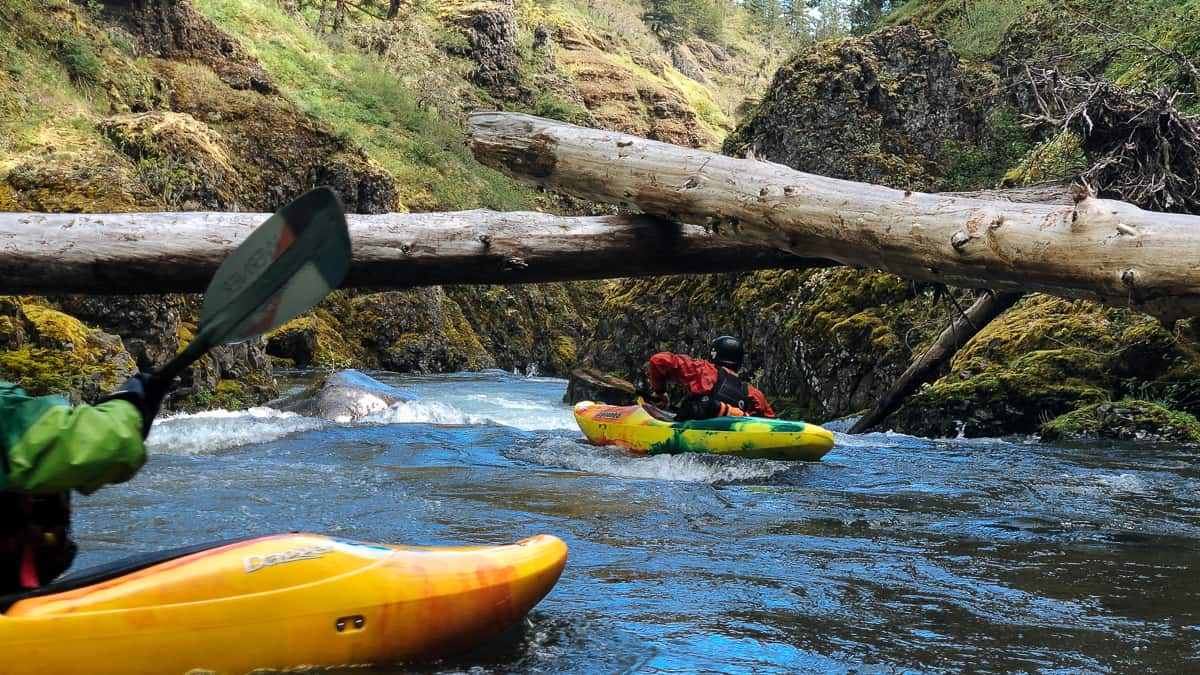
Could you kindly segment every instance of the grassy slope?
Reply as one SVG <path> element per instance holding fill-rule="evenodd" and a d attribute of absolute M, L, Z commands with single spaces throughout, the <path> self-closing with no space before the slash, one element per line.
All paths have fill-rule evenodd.
<path fill-rule="evenodd" d="M 911 21 L 946 38 L 960 55 L 967 59 L 981 58 L 992 55 L 999 46 L 1004 34 L 1011 25 L 1032 9 L 1049 5 L 1050 0 L 974 0 L 966 4 L 959 0 L 910 0 L 884 17 L 883 24 L 896 25 Z"/>
<path fill-rule="evenodd" d="M 707 131 L 720 141 L 733 127 L 737 113 L 748 97 L 753 97 L 765 90 L 786 53 L 778 43 L 782 38 L 769 38 L 757 32 L 746 13 L 733 4 L 728 7 L 724 31 L 717 43 L 734 57 L 721 68 L 704 67 L 707 84 L 699 83 L 669 66 L 661 77 L 636 64 L 636 58 L 657 57 L 670 64 L 670 55 L 654 34 L 641 20 L 641 3 L 636 0 L 517 0 L 518 13 L 524 26 L 529 29 L 540 23 L 552 26 L 571 21 L 592 31 L 616 36 L 622 45 L 621 53 L 612 54 L 615 66 L 627 68 L 640 76 L 681 91 L 696 112 Z"/>
<path fill-rule="evenodd" d="M 278 2 L 246 3 L 235 0 L 193 0 L 199 11 L 234 36 L 261 62 L 284 92 L 311 114 L 351 137 L 396 178 L 403 203 L 411 211 L 463 209 L 483 206 L 500 210 L 526 209 L 540 205 L 536 193 L 474 162 L 464 145 L 461 132 L 451 120 L 462 115 L 453 107 L 500 106 L 486 95 L 463 82 L 470 65 L 464 59 L 448 56 L 438 43 L 457 39 L 438 18 L 447 12 L 448 3 L 417 2 L 406 17 L 405 34 L 392 36 L 402 41 L 404 54 L 381 59 L 333 39 L 319 40 L 303 22 L 283 12 Z M 695 110 L 704 129 L 719 142 L 732 127 L 734 112 L 750 92 L 764 88 L 780 54 L 748 31 L 748 22 L 740 11 L 732 12 L 723 41 L 736 59 L 728 72 L 710 70 L 710 84 L 705 87 L 668 66 L 661 77 L 634 62 L 636 58 L 659 57 L 669 64 L 669 56 L 640 18 L 640 3 L 619 0 L 521 0 L 516 4 L 524 44 L 531 40 L 532 28 L 540 23 L 553 27 L 568 19 L 593 31 L 617 37 L 622 49 L 610 55 L 613 65 L 681 92 Z M 576 115 L 570 104 L 540 95 L 535 105 L 524 111 L 572 118 Z M 433 100 L 442 111 L 425 109 L 417 101 Z M 452 89 L 458 101 L 444 100 Z"/>
<path fill-rule="evenodd" d="M 284 13 L 276 2 L 247 3 L 236 0 L 195 0 L 195 5 L 208 18 L 241 41 L 244 47 L 259 59 L 283 91 L 310 114 L 326 122 L 361 145 L 394 176 L 404 205 L 412 211 L 454 210 L 483 207 L 505 210 L 529 209 L 534 203 L 534 192 L 475 162 L 465 147 L 461 130 L 432 111 L 421 109 L 415 96 L 377 60 L 357 49 L 318 39 L 303 23 Z"/>
<path fill-rule="evenodd" d="M 60 151 L 81 151 L 91 149 L 102 142 L 92 123 L 108 111 L 108 101 L 90 76 L 94 74 L 90 61 L 67 58 L 79 52 L 65 53 L 48 40 L 49 36 L 79 25 L 68 2 L 50 2 L 41 7 L 32 2 L 12 1 L 0 9 L 0 174 L 6 174 L 30 154 L 49 148 Z M 116 50 L 106 35 L 92 30 L 92 36 L 103 49 Z M 75 63 L 74 71 L 68 69 L 68 63 Z"/>

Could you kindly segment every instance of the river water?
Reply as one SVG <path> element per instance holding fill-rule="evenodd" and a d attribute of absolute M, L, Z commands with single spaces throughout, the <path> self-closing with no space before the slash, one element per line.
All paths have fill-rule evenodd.
<path fill-rule="evenodd" d="M 264 409 L 179 416 L 158 423 L 150 439 L 151 460 L 132 482 L 77 499 L 78 568 L 145 551 L 216 540 L 302 530 L 370 541 L 435 546 L 510 542 L 541 532 L 565 539 L 571 555 L 559 584 L 522 624 L 466 656 L 440 663 L 380 668 L 379 673 L 849 673 L 1004 672 L 1072 673 L 1197 672 L 1200 668 L 1200 473 L 1194 452 L 1168 447 L 1052 447 L 1024 440 L 928 440 L 893 434 L 837 435 L 837 446 L 819 463 L 793 463 L 693 455 L 647 457 L 585 445 L 562 398 L 564 381 L 493 373 L 416 377 L 375 374 L 421 397 L 354 424 L 335 424 Z"/>

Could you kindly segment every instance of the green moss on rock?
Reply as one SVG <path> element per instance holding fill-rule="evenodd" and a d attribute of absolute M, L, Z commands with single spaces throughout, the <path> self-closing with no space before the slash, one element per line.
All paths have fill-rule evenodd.
<path fill-rule="evenodd" d="M 345 338 L 339 324 L 326 308 L 322 307 L 310 313 L 292 320 L 268 335 L 267 353 L 274 357 L 287 359 L 296 367 L 316 367 L 326 369 L 338 369 L 359 366 L 364 362 L 364 355 L 360 345 Z"/>
<path fill-rule="evenodd" d="M 484 348 L 492 357 L 496 366 L 504 369 L 555 375 L 565 377 L 576 366 L 580 339 L 594 323 L 600 284 L 592 282 L 557 284 L 534 284 L 514 286 L 480 286 L 447 288 L 447 293 L 459 306 Z"/>
<path fill-rule="evenodd" d="M 88 327 L 78 320 L 31 299 L 19 300 L 9 298 L 3 303 L 11 308 L 0 320 L 0 343 L 9 348 L 0 352 L 0 379 L 17 383 L 32 395 L 61 394 L 74 402 L 92 400 L 113 389 L 136 371 L 136 365 L 125 349 L 119 338 Z"/>
<path fill-rule="evenodd" d="M 242 410 L 257 404 L 255 397 L 249 395 L 245 385 L 240 382 L 232 380 L 221 380 L 218 384 L 209 403 L 209 407 L 231 410 Z"/>
<path fill-rule="evenodd" d="M 944 161 L 950 147 L 963 157 L 976 146 L 987 147 L 984 108 L 998 105 L 986 93 L 993 87 L 990 73 L 961 67 L 958 57 L 944 40 L 910 25 L 883 30 L 864 37 L 827 41 L 802 50 L 778 71 L 763 101 L 725 142 L 724 152 L 740 157 L 748 154 L 808 172 L 905 188 L 931 190 L 948 166 L 961 174 L 968 170 L 960 163 Z"/>
<path fill-rule="evenodd" d="M 380 367 L 401 372 L 444 372 L 460 370 L 475 370 L 493 366 L 494 362 L 465 318 L 461 309 L 440 287 L 408 291 L 389 292 L 355 297 L 351 302 L 354 330 L 368 352 L 377 356 Z"/>
<path fill-rule="evenodd" d="M 986 436 L 1036 432 L 1046 420 L 1063 415 L 1078 407 L 1157 388 L 1163 391 L 1167 383 L 1200 381 L 1200 359 L 1190 323 L 1169 332 L 1145 315 L 1086 302 L 1032 295 L 994 321 L 973 338 L 953 357 L 950 373 L 911 398 L 887 423 L 892 427 L 910 433 L 929 436 L 965 435 Z M 1195 401 L 1183 396 L 1175 403 L 1185 411 L 1190 405 L 1200 409 L 1200 395 Z"/>
<path fill-rule="evenodd" d="M 98 128 L 117 148 L 134 162 L 136 174 L 152 193 L 158 195 L 164 206 L 179 210 L 194 210 L 206 205 L 210 208 L 229 208 L 237 203 L 236 195 L 240 189 L 240 178 L 219 134 L 210 127 L 186 113 L 161 112 L 114 115 L 101 121 Z"/>
<path fill-rule="evenodd" d="M 1074 440 L 1113 440 L 1145 442 L 1150 441 L 1177 443 L 1200 444 L 1200 422 L 1192 414 L 1168 409 L 1157 403 L 1132 399 L 1127 399 L 1115 402 L 1101 402 L 1088 405 L 1056 418 L 1042 425 L 1040 432 L 1043 441 Z"/>
<path fill-rule="evenodd" d="M 12 169 L 4 179 L 11 200 L 22 210 L 45 212 L 91 212 L 110 213 L 143 210 L 143 204 L 154 203 L 146 189 L 136 178 L 131 164 L 105 149 L 96 149 L 79 152 L 55 152 L 23 162 Z"/>

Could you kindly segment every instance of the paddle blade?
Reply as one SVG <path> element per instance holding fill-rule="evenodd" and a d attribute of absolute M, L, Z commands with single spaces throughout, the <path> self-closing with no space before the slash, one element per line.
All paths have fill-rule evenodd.
<path fill-rule="evenodd" d="M 309 309 L 340 285 L 351 265 L 350 241 L 342 205 L 336 194 L 327 188 L 317 188 L 306 193 L 276 213 L 252 233 L 220 266 L 206 291 L 200 318 L 201 331 L 210 330 L 212 344 L 239 342 L 273 330 Z"/>

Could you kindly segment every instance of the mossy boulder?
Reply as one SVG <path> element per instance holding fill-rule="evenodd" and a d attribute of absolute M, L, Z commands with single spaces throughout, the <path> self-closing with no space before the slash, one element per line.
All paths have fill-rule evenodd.
<path fill-rule="evenodd" d="M 234 89 L 220 79 L 217 73 L 203 66 L 159 60 L 154 66 L 174 89 L 173 109 L 202 122 L 220 136 L 231 163 L 238 171 L 241 183 L 237 202 L 244 208 L 272 211 L 315 185 L 329 185 L 340 195 L 348 213 L 384 213 L 396 210 L 399 197 L 394 181 L 383 167 L 368 157 L 363 150 L 325 124 L 307 115 L 294 103 L 283 97 L 250 89 Z"/>
<path fill-rule="evenodd" d="M 44 212 L 90 212 L 113 213 L 143 210 L 155 201 L 145 185 L 140 182 L 132 164 L 109 150 L 98 148 L 79 151 L 54 151 L 22 162 L 13 168 L 4 179 L 8 189 L 8 198 L 20 210 Z"/>
<path fill-rule="evenodd" d="M 187 370 L 181 377 L 181 384 L 168 401 L 170 409 L 189 411 L 217 408 L 236 410 L 260 405 L 277 397 L 279 393 L 270 359 L 267 355 L 263 337 L 241 343 L 216 347 Z"/>
<path fill-rule="evenodd" d="M 827 41 L 805 49 L 777 71 L 772 85 L 760 104 L 725 142 L 724 153 L 736 156 L 750 155 L 812 173 L 913 189 L 931 189 L 943 170 L 940 162 L 946 142 L 974 143 L 982 133 L 990 83 L 988 76 L 963 67 L 947 41 L 909 25 L 879 31 L 864 37 Z"/>
<path fill-rule="evenodd" d="M 97 127 L 120 151 L 131 159 L 146 186 L 169 208 L 181 210 L 198 210 L 203 207 L 225 209 L 235 205 L 241 188 L 239 175 L 220 135 L 209 126 L 186 113 L 156 111 L 112 116 L 101 121 Z"/>
<path fill-rule="evenodd" d="M 139 296 L 65 296 L 56 298 L 55 305 L 70 314 L 121 336 L 128 352 L 141 370 L 159 368 L 181 351 L 194 336 L 199 308 L 199 298 L 195 296 L 171 295 L 143 295 Z M 277 394 L 270 362 L 261 339 L 234 345 L 217 347 L 181 375 L 181 382 L 164 403 L 165 408 L 191 410 L 228 404 L 245 407 L 266 401 Z M 218 389 L 225 393 L 218 397 Z M 231 383 L 240 382 L 236 388 Z"/>
<path fill-rule="evenodd" d="M 55 304 L 59 309 L 108 332 L 121 335 L 126 348 L 141 369 L 157 368 L 170 360 L 191 339 L 194 323 L 189 327 L 186 322 L 194 321 L 193 308 L 186 297 L 177 295 L 105 296 L 72 295 L 55 298 Z"/>
<path fill-rule="evenodd" d="M 73 402 L 93 401 L 103 394 L 114 389 L 137 371 L 133 358 L 126 352 L 120 338 L 87 326 L 77 319 L 54 309 L 36 299 L 20 299 L 0 297 L 0 342 L 6 349 L 0 352 L 0 379 L 18 384 L 32 395 L 61 394 Z"/>
<path fill-rule="evenodd" d="M 341 322 L 334 318 L 327 307 L 322 307 L 310 313 L 292 320 L 269 335 L 267 349 L 269 356 L 287 360 L 293 366 L 303 368 L 315 367 L 325 369 L 336 369 L 365 363 L 365 356 L 360 344 L 346 339 Z"/>
<path fill-rule="evenodd" d="M 361 342 L 382 368 L 400 372 L 449 372 L 463 370 L 476 370 L 494 366 L 494 362 L 463 315 L 461 308 L 439 286 L 409 291 L 401 291 L 364 295 L 353 298 L 354 326 Z"/>
<path fill-rule="evenodd" d="M 1200 346 L 1189 321 L 1169 331 L 1149 317 L 1084 301 L 1073 301 L 1033 294 L 984 328 L 955 355 L 947 375 L 915 395 L 884 424 L 898 430 L 923 436 L 992 436 L 1037 432 L 1044 422 L 1081 407 L 1147 390 L 1173 396 L 1180 408 L 1200 407 L 1200 396 L 1189 393 L 1200 380 Z"/>
<path fill-rule="evenodd" d="M 1167 443 L 1200 445 L 1200 423 L 1194 415 L 1169 409 L 1153 402 L 1128 399 L 1115 402 L 1102 402 L 1088 405 L 1056 418 L 1042 425 L 1040 434 L 1043 441 L 1085 441 L 1108 440 Z"/>

